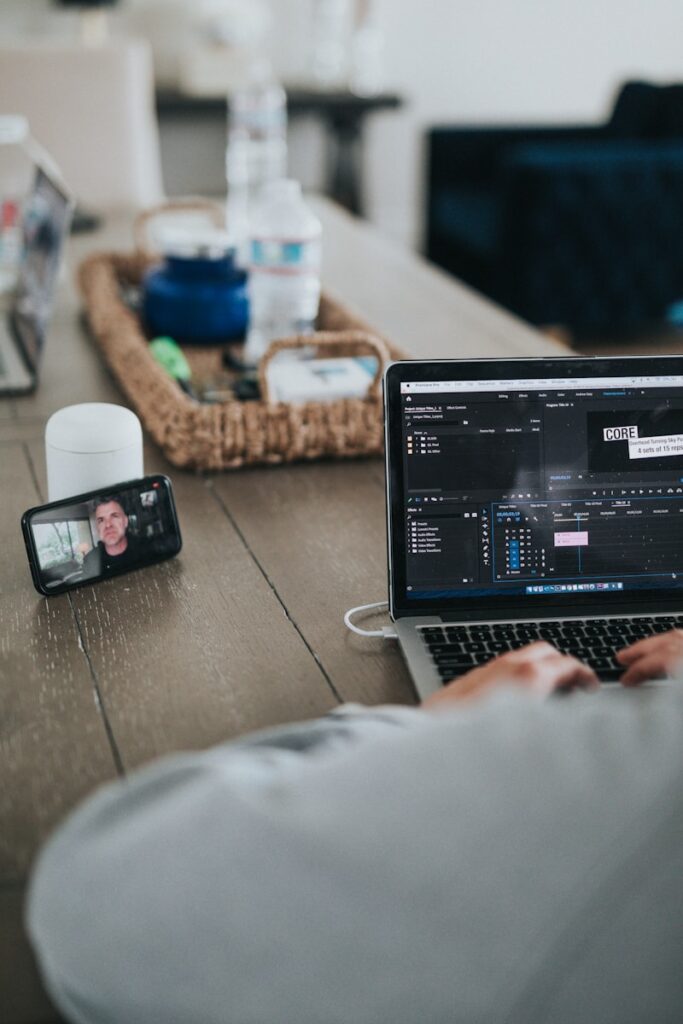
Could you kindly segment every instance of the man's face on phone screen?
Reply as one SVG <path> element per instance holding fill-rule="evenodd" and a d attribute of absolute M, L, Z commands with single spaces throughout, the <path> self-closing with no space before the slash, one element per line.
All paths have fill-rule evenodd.
<path fill-rule="evenodd" d="M 96 514 L 96 526 L 100 539 L 108 550 L 121 548 L 121 550 L 125 549 L 126 532 L 128 524 L 128 518 L 125 514 L 121 505 L 116 500 L 97 505 Z"/>

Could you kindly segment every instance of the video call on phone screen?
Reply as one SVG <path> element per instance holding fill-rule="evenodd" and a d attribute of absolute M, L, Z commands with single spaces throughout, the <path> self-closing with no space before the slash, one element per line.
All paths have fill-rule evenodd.
<path fill-rule="evenodd" d="M 155 562 L 174 554 L 179 550 L 179 537 L 169 489 L 164 480 L 149 479 L 136 486 L 103 492 L 95 497 L 38 511 L 31 517 L 30 526 L 42 586 L 47 590 L 55 589 L 105 577 Z"/>

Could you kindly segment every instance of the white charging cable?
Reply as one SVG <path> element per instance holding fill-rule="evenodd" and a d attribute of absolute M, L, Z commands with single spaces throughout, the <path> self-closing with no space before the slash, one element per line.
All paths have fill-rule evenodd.
<path fill-rule="evenodd" d="M 396 639 L 397 635 L 393 628 L 388 625 L 377 630 L 364 630 L 354 625 L 351 619 L 355 613 L 367 611 L 379 608 L 388 608 L 388 602 L 384 601 L 380 601 L 355 607 L 348 610 L 344 616 L 344 625 L 351 631 L 361 636 L 367 637 L 389 639 Z"/>

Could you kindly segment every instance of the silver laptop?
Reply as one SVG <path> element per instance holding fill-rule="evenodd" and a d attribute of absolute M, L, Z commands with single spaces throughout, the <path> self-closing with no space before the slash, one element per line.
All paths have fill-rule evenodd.
<path fill-rule="evenodd" d="M 31 193 L 27 200 L 22 218 L 23 255 L 18 282 L 9 310 L 0 319 L 0 397 L 30 393 L 37 385 L 45 339 L 52 310 L 59 266 L 72 214 L 73 203 L 63 186 L 43 168 L 37 168 Z"/>
<path fill-rule="evenodd" d="M 396 362 L 387 369 L 384 380 L 390 610 L 417 691 L 423 699 L 451 679 L 494 656 L 541 638 L 591 664 L 604 682 L 617 681 L 620 671 L 613 653 L 641 637 L 683 625 L 683 356 L 618 358 L 570 358 L 463 361 Z"/>

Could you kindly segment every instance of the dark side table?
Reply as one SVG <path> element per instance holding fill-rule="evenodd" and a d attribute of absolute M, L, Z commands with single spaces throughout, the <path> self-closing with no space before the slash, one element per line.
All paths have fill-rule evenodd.
<path fill-rule="evenodd" d="M 324 128 L 326 145 L 325 194 L 354 214 L 363 215 L 363 179 L 362 164 L 363 131 L 366 118 L 375 112 L 400 109 L 404 103 L 403 98 L 396 93 L 382 93 L 370 96 L 358 96 L 347 90 L 331 91 L 310 87 L 286 86 L 289 118 L 314 116 Z M 220 120 L 225 125 L 226 101 L 222 96 L 193 96 L 179 90 L 164 87 L 156 90 L 157 113 L 160 123 L 169 118 Z"/>

